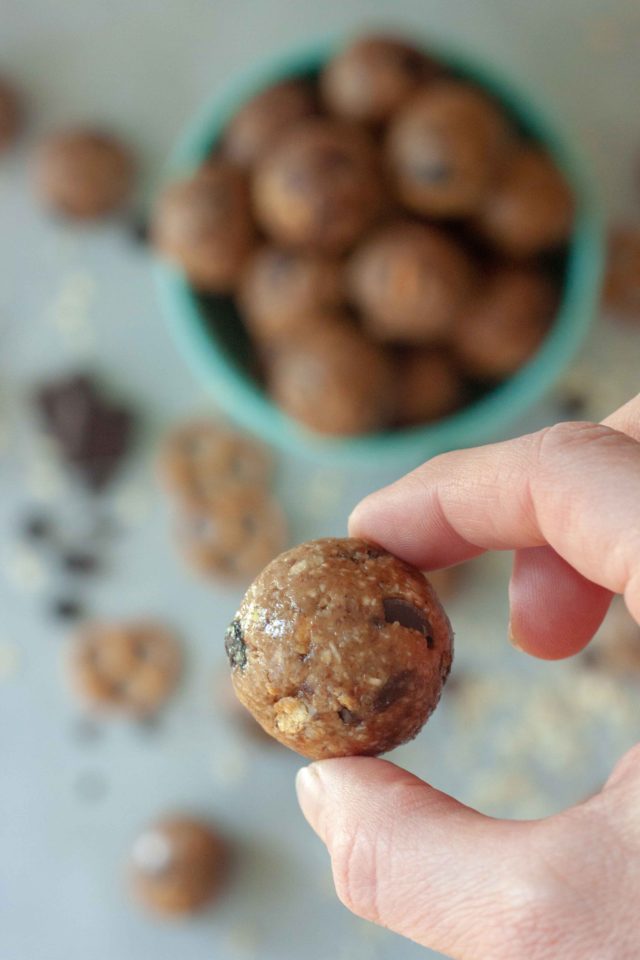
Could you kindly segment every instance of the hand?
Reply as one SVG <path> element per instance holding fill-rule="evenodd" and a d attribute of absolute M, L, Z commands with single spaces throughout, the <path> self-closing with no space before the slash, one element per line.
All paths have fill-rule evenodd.
<path fill-rule="evenodd" d="M 634 960 L 640 956 L 640 751 L 638 745 L 620 761 L 600 794 L 556 816 L 532 822 L 499 821 L 483 816 L 386 761 L 364 757 L 321 761 L 301 770 L 296 784 L 303 813 L 329 849 L 338 896 L 352 911 L 458 960 Z M 350 533 L 376 542 L 424 570 L 456 564 L 489 549 L 516 549 L 510 586 L 511 634 L 518 648 L 547 660 L 571 656 L 586 645 L 604 617 L 613 593 L 623 594 L 630 613 L 640 623 L 640 395 L 601 424 L 564 423 L 512 441 L 438 456 L 391 486 L 365 499 L 351 515 Z"/>

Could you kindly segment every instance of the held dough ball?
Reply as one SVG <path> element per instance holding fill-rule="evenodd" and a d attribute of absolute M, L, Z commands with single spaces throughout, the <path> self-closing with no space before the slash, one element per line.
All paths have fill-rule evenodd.
<path fill-rule="evenodd" d="M 320 255 L 298 253 L 273 246 L 267 246 L 258 251 L 248 263 L 241 280 L 239 299 L 247 326 L 260 342 L 264 342 L 296 332 L 317 314 L 339 307 L 344 299 L 343 266 L 338 260 Z"/>
<path fill-rule="evenodd" d="M 640 229 L 631 226 L 617 228 L 609 238 L 607 267 L 604 286 L 604 302 L 605 308 L 622 317 L 633 320 L 640 320 Z"/>
<path fill-rule="evenodd" d="M 37 153 L 35 167 L 35 179 L 37 191 L 46 205 L 63 216 L 78 220 L 96 220 L 104 217 L 124 206 L 131 193 L 134 177 L 134 161 L 127 147 L 111 135 L 97 131 L 79 128 L 64 131 L 50 136 L 42 143 Z"/>
<path fill-rule="evenodd" d="M 412 351 L 399 358 L 396 416 L 398 422 L 403 425 L 412 425 L 437 420 L 449 414 L 462 405 L 464 393 L 460 375 L 450 355 L 443 350 L 423 349 Z"/>
<path fill-rule="evenodd" d="M 434 217 L 465 217 L 479 210 L 510 150 L 512 135 L 509 124 L 499 106 L 480 90 L 462 82 L 448 81 L 435 84 L 415 95 L 391 122 L 388 139 L 388 158 L 398 194 L 403 202 L 415 212 Z"/>
<path fill-rule="evenodd" d="M 282 244 L 338 254 L 352 246 L 376 217 L 382 201 L 382 188 L 378 168 L 378 160 L 372 143 L 364 131 L 343 122 L 315 118 L 288 130 L 257 167 L 253 186 L 257 216 L 266 232 Z"/>
<path fill-rule="evenodd" d="M 237 696 L 269 734 L 308 758 L 317 759 L 349 755 L 373 755 L 385 752 L 415 737 L 437 704 L 452 661 L 452 630 L 433 589 L 420 572 L 382 549 L 357 539 L 328 539 L 307 542 L 277 557 L 252 584 L 226 634 L 225 644 Z"/>
<path fill-rule="evenodd" d="M 381 36 L 368 36 L 355 41 L 329 61 L 322 74 L 320 82 L 324 99 L 331 111 L 349 120 L 376 123 L 385 122 L 416 89 L 419 85 L 433 77 L 441 69 L 419 50 L 396 38 Z"/>
<path fill-rule="evenodd" d="M 229 122 L 223 137 L 223 151 L 231 161 L 243 167 L 252 167 L 274 143 L 281 134 L 296 122 L 314 114 L 317 108 L 316 97 L 309 83 L 301 80 L 290 80 L 276 84 L 259 93 L 242 106 Z"/>
<path fill-rule="evenodd" d="M 400 221 L 381 228 L 370 236 L 353 254 L 348 271 L 348 283 L 353 300 L 362 313 L 363 324 L 376 339 L 403 343 L 424 343 L 446 336 L 471 289 L 474 278 L 473 266 L 465 251 L 437 228 L 423 224 Z"/>
<path fill-rule="evenodd" d="M 251 216 L 248 184 L 242 172 L 224 160 L 212 160 L 190 177 L 170 185 L 160 197 L 152 222 L 152 240 L 159 252 L 181 267 L 196 288 L 212 293 L 227 293 L 233 290 L 254 244 L 255 232 Z"/>
<path fill-rule="evenodd" d="M 13 144 L 20 129 L 22 118 L 22 111 L 20 101 L 17 93 L 9 81 L 0 75 L 0 153 Z"/>
<path fill-rule="evenodd" d="M 537 147 L 523 146 L 515 154 L 486 200 L 477 220 L 480 232 L 501 252 L 510 257 L 529 257 L 565 243 L 570 237 L 574 213 L 574 201 L 569 185 L 548 154 Z"/>
<path fill-rule="evenodd" d="M 285 412 L 313 431 L 324 434 L 341 435 L 356 435 L 380 429 L 387 425 L 392 417 L 395 382 L 393 362 L 379 346 L 370 342 L 346 320 L 332 315 L 320 319 L 301 336 L 274 352 L 268 372 L 268 385 L 275 400 Z"/>
<path fill-rule="evenodd" d="M 530 359 L 542 342 L 552 322 L 558 301 L 557 293 L 550 281 L 536 270 L 522 267 L 504 267 L 497 270 L 488 278 L 476 297 L 459 316 L 454 332 L 453 346 L 461 365 L 469 375 L 482 379 L 501 379 L 510 375 Z"/>
<path fill-rule="evenodd" d="M 171 816 L 150 824 L 134 841 L 130 859 L 130 872 L 134 895 L 144 908 L 163 917 L 178 917 L 195 913 L 206 907 L 216 897 L 228 871 L 228 857 L 225 843 L 210 825 L 194 818 L 182 816 Z"/>

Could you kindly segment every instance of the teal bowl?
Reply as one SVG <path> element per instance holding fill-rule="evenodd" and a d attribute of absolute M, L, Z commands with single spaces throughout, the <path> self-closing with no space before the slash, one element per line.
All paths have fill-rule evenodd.
<path fill-rule="evenodd" d="M 568 245 L 561 300 L 556 318 L 537 354 L 511 378 L 451 416 L 430 424 L 346 438 L 325 437 L 312 433 L 278 409 L 242 364 L 243 343 L 235 316 L 221 304 L 206 312 L 182 272 L 162 262 L 155 267 L 158 290 L 175 342 L 191 368 L 227 415 L 245 428 L 286 451 L 325 463 L 364 468 L 390 463 L 415 464 L 447 450 L 481 443 L 501 436 L 511 422 L 545 394 L 569 363 L 585 336 L 597 307 L 603 260 L 603 231 L 596 198 L 582 160 L 565 136 L 560 125 L 528 95 L 486 65 L 462 53 L 428 44 L 430 50 L 457 74 L 488 90 L 500 101 L 525 133 L 546 146 L 571 184 L 577 202 L 573 234 Z M 316 73 L 339 44 L 326 42 L 262 64 L 220 89 L 190 123 L 171 156 L 166 174 L 169 179 L 192 172 L 208 154 L 228 121 L 241 104 L 260 89 L 287 76 Z"/>

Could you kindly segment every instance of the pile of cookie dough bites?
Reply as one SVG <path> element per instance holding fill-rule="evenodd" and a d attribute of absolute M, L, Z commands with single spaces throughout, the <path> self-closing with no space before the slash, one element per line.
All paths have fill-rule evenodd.
<path fill-rule="evenodd" d="M 514 372 L 535 353 L 554 318 L 562 276 L 561 257 L 572 227 L 574 204 L 570 189 L 548 153 L 521 133 L 504 108 L 483 89 L 451 74 L 444 65 L 399 39 L 379 36 L 357 40 L 330 60 L 316 76 L 290 77 L 259 92 L 236 112 L 201 166 L 188 178 L 170 184 L 157 203 L 151 228 L 154 247 L 182 268 L 193 287 L 212 303 L 212 324 L 221 298 L 229 298 L 252 341 L 257 374 L 279 406 L 306 427 L 323 434 L 350 435 L 440 419 Z"/>

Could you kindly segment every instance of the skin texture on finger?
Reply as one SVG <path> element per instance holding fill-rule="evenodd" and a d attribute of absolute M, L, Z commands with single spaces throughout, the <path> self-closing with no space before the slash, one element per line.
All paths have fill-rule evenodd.
<path fill-rule="evenodd" d="M 518 649 L 543 659 L 554 660 L 575 655 L 587 645 L 601 624 L 612 599 L 611 592 L 586 579 L 549 547 L 534 547 L 516 551 L 509 588 L 510 610 L 510 640 Z"/>
<path fill-rule="evenodd" d="M 486 549 L 516 549 L 548 545 L 585 578 L 613 592 L 624 593 L 632 615 L 640 622 L 640 444 L 605 426 L 586 423 L 564 423 L 514 440 L 439 456 L 397 482 L 360 502 L 350 519 L 350 534 L 370 539 L 417 566 L 427 570 L 458 562 Z"/>

